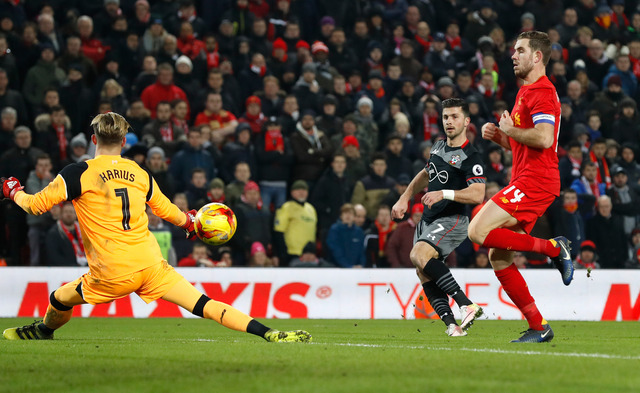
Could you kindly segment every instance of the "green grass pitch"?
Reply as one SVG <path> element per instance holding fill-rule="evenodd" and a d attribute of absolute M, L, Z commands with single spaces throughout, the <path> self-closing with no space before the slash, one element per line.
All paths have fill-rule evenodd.
<path fill-rule="evenodd" d="M 478 320 L 467 337 L 451 338 L 444 334 L 445 326 L 438 320 L 267 320 L 265 324 L 278 329 L 307 329 L 315 338 L 312 344 L 268 343 L 252 335 L 229 330 L 211 321 L 196 319 L 124 319 L 90 318 L 73 320 L 56 333 L 56 340 L 17 342 L 0 339 L 0 392 L 33 393 L 70 392 L 151 392 L 155 393 L 222 392 L 448 392 L 537 392 L 637 392 L 640 388 L 640 327 L 637 322 L 594 322 L 550 321 L 556 335 L 553 342 L 545 344 L 509 344 L 525 327 L 525 321 Z M 27 318 L 0 319 L 0 329 L 31 323 Z"/>

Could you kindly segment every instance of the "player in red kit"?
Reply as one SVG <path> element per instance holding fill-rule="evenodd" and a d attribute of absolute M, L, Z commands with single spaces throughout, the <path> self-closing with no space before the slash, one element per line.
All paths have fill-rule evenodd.
<path fill-rule="evenodd" d="M 482 127 L 482 136 L 513 152 L 512 178 L 510 184 L 489 200 L 471 222 L 468 229 L 469 238 L 474 242 L 490 249 L 489 257 L 496 275 L 506 292 L 528 321 L 529 328 L 522 337 L 511 342 L 549 342 L 555 334 L 539 311 L 524 279 L 512 261 L 514 251 L 534 251 L 548 256 L 560 271 L 565 285 L 569 285 L 573 277 L 573 265 L 571 260 L 569 242 L 564 236 L 548 240 L 533 237 L 528 234 L 537 220 L 560 193 L 560 180 L 558 167 L 557 148 L 561 112 L 559 99 L 555 88 L 545 74 L 545 67 L 549 60 L 551 43 L 546 33 L 534 31 L 520 33 L 514 47 L 515 52 L 512 56 L 515 75 L 525 82 L 519 91 L 511 114 L 506 110 L 502 115 L 498 126 L 489 122 Z"/>

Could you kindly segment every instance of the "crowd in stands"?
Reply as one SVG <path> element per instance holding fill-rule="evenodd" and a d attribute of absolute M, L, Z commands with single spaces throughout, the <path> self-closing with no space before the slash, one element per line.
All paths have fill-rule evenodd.
<path fill-rule="evenodd" d="M 454 96 L 467 99 L 472 117 L 466 136 L 485 157 L 488 199 L 510 181 L 511 153 L 482 139 L 480 129 L 485 122 L 497 122 L 501 113 L 513 107 L 519 84 L 512 71 L 511 50 L 518 33 L 534 29 L 547 32 L 553 44 L 547 75 L 557 88 L 563 115 L 558 138 L 562 194 L 532 231 L 537 237 L 567 236 L 572 242 L 576 266 L 588 268 L 640 268 L 640 125 L 637 104 L 640 93 L 640 11 L 637 0 L 369 0 L 1 0 L 0 7 L 0 176 L 18 178 L 30 194 L 43 189 L 66 164 L 92 159 L 95 149 L 88 124 L 96 114 L 111 111 L 124 115 L 131 125 L 123 154 L 150 170 L 163 193 L 186 212 L 213 201 L 228 204 L 238 217 L 238 232 L 226 246 L 213 248 L 185 240 L 183 232 L 148 212 L 149 224 L 170 264 L 178 266 L 265 266 L 412 267 L 409 257 L 414 229 L 422 214 L 421 193 L 412 201 L 402 222 L 391 221 L 390 209 L 417 172 L 425 168 L 433 141 L 443 138 L 440 101 Z M 6 199 L 0 206 L 0 261 L 9 265 L 86 265 L 81 233 L 71 203 L 64 203 L 41 216 L 30 216 Z M 487 268 L 487 251 L 466 241 L 447 260 L 449 266 Z M 518 253 L 514 261 L 521 267 L 548 267 L 539 255 Z"/>

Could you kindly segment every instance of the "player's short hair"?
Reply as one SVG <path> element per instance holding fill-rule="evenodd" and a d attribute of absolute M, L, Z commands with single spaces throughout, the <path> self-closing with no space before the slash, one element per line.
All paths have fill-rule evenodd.
<path fill-rule="evenodd" d="M 346 203 L 342 205 L 340 209 L 340 214 L 347 213 L 345 212 L 350 212 L 354 214 L 355 216 L 355 209 L 353 204 L 349 203 Z"/>
<path fill-rule="evenodd" d="M 460 107 L 466 117 L 470 117 L 469 107 L 467 102 L 463 99 L 459 98 L 450 98 L 443 101 L 442 102 L 442 109 L 449 108 L 453 108 Z"/>
<path fill-rule="evenodd" d="M 94 132 L 99 143 L 109 145 L 120 144 L 127 133 L 130 126 L 126 119 L 122 116 L 113 112 L 107 112 L 109 113 L 99 114 L 93 118 L 90 124 Z"/>
<path fill-rule="evenodd" d="M 542 32 L 538 31 L 526 31 L 519 34 L 517 38 L 518 40 L 523 39 L 529 39 L 529 47 L 534 51 L 541 51 L 543 58 L 543 63 L 546 67 L 549 61 L 551 52 L 551 43 L 547 33 Z"/>

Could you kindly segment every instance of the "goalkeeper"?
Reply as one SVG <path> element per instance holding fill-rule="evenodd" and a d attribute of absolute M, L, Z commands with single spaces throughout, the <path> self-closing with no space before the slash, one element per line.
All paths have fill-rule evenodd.
<path fill-rule="evenodd" d="M 4 330 L 3 336 L 10 340 L 52 339 L 54 331 L 70 320 L 73 306 L 88 303 L 92 305 L 111 302 L 134 292 L 146 302 L 162 299 L 176 304 L 198 316 L 214 320 L 228 328 L 257 335 L 271 342 L 308 342 L 312 337 L 305 331 L 279 331 L 271 329 L 229 305 L 210 299 L 193 286 L 164 260 L 157 242 L 148 229 L 148 218 L 144 210 L 148 204 L 156 215 L 184 229 L 190 239 L 195 237 L 194 224 L 195 210 L 184 213 L 163 195 L 152 176 L 133 161 L 119 156 L 130 124 L 117 113 L 98 114 L 90 123 L 94 133 L 92 140 L 96 146 L 96 158 L 66 166 L 49 185 L 35 195 L 26 194 L 16 178 L 1 179 L 3 196 L 12 200 L 29 214 L 38 215 L 47 211 L 53 206 L 65 200 L 72 201 L 76 211 L 90 271 L 76 280 L 66 284 L 51 293 L 50 302 L 43 321 L 37 321 L 29 325 Z"/>

